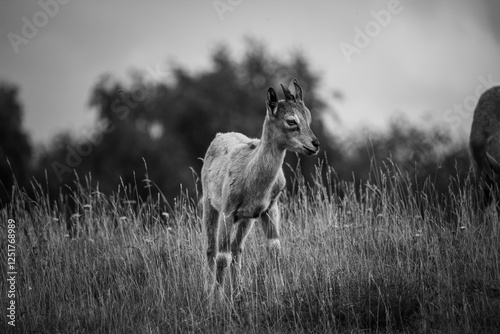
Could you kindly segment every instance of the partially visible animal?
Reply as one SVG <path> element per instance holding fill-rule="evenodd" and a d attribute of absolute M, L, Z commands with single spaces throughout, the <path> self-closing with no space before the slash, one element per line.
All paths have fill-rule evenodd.
<path fill-rule="evenodd" d="M 471 129 L 470 140 L 470 151 L 473 163 L 474 170 L 478 187 L 481 191 L 479 195 L 478 204 L 478 208 L 483 211 L 487 206 L 493 202 L 496 206 L 497 212 L 500 213 L 499 189 L 500 183 L 500 85 L 489 89 L 481 95 L 475 110 Z"/>
<path fill-rule="evenodd" d="M 221 291 L 228 266 L 232 268 L 234 282 L 239 280 L 242 254 L 245 240 L 257 219 L 261 224 L 268 242 L 268 249 L 275 267 L 279 272 L 280 237 L 280 211 L 278 207 L 278 199 L 286 184 L 282 166 L 287 150 L 313 156 L 318 153 L 320 143 L 310 128 L 311 113 L 304 103 L 302 89 L 295 78 L 288 87 L 281 85 L 286 98 L 279 101 L 275 91 L 271 86 L 267 91 L 266 114 L 260 139 L 251 139 L 240 133 L 219 133 L 211 143 L 206 152 L 201 173 L 203 197 L 203 222 L 205 226 L 208 240 L 207 259 L 210 268 L 215 274 L 215 284 Z"/>

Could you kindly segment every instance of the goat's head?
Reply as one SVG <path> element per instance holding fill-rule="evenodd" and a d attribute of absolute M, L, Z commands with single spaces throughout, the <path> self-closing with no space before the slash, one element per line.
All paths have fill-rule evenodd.
<path fill-rule="evenodd" d="M 271 86 L 268 90 L 266 103 L 268 123 L 274 139 L 281 148 L 292 151 L 308 155 L 313 155 L 318 153 L 319 149 L 319 141 L 310 128 L 311 120 L 311 113 L 304 103 L 302 89 L 295 78 L 293 79 L 288 87 L 281 84 L 285 96 L 285 100 L 279 100 L 275 91 Z M 295 90 L 295 96 L 291 93 L 290 89 Z"/>

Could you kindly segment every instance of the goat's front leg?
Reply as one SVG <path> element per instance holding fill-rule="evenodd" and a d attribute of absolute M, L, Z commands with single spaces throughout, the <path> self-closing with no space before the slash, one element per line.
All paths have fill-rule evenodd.
<path fill-rule="evenodd" d="M 280 220 L 280 212 L 277 203 L 274 203 L 268 210 L 268 211 L 262 214 L 261 219 L 262 227 L 265 235 L 267 239 L 267 243 L 268 252 L 270 256 L 271 260 L 271 264 L 272 276 L 274 277 L 276 284 L 283 285 L 283 281 L 281 276 L 280 259 L 281 247 L 279 238 Z"/>
<path fill-rule="evenodd" d="M 233 285 L 234 284 L 238 285 L 240 280 L 241 262 L 242 254 L 244 247 L 245 242 L 248 235 L 252 228 L 254 221 L 253 219 L 239 219 L 236 235 L 231 245 L 231 251 L 233 258 L 232 266 L 231 268 Z"/>

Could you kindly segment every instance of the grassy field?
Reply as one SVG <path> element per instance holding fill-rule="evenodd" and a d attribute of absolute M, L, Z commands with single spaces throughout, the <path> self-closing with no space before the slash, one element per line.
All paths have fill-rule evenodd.
<path fill-rule="evenodd" d="M 2 322 L 9 332 L 54 333 L 114 332 L 119 333 L 334 333 L 382 332 L 387 333 L 496 333 L 500 328 L 500 235 L 496 214 L 491 210 L 482 224 L 471 221 L 469 210 L 472 206 L 470 184 L 459 185 L 446 216 L 438 205 L 430 184 L 421 192 L 407 192 L 412 181 L 394 169 L 379 173 L 363 191 L 348 183 L 343 184 L 345 195 L 340 201 L 331 182 L 318 180 L 308 187 L 299 174 L 293 181 L 295 190 L 282 197 L 282 268 L 285 285 L 279 288 L 269 283 L 269 266 L 262 230 L 255 228 L 248 240 L 243 259 L 242 294 L 222 304 L 213 304 L 209 295 L 209 272 L 205 262 L 206 240 L 196 201 L 182 193 L 171 207 L 166 207 L 161 199 L 137 200 L 133 187 L 122 186 L 114 196 L 106 196 L 84 182 L 73 194 L 81 213 L 71 238 L 66 229 L 66 217 L 60 213 L 60 199 L 49 200 L 42 190 L 38 190 L 36 200 L 29 200 L 19 189 L 15 189 L 13 204 L 1 211 L 2 231 L 7 231 L 8 219 L 15 219 L 16 295 L 16 328 L 5 324 L 9 319 L 2 315 Z M 2 269 L 7 260 L 7 239 L 1 238 Z M 7 306 L 7 284 L 4 278 L 1 283 L 4 314 Z"/>

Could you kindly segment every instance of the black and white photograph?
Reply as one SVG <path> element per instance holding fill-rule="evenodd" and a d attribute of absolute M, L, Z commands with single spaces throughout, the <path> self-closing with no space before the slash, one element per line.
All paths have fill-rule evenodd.
<path fill-rule="evenodd" d="M 500 0 L 143 0 L 0 0 L 0 236 L 1 302 L 0 333 L 500 333 Z"/>

